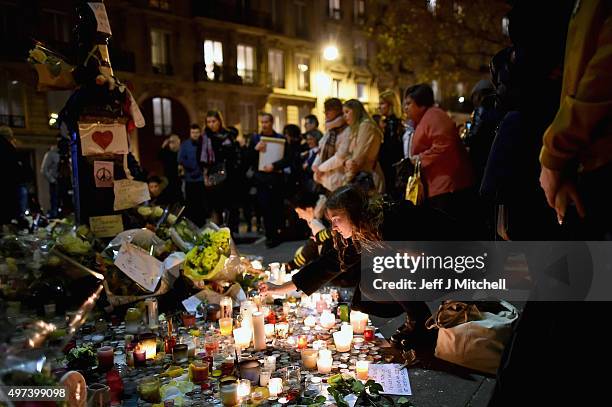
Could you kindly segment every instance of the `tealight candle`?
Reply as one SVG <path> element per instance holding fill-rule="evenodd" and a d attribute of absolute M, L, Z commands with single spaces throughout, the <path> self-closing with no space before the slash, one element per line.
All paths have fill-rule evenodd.
<path fill-rule="evenodd" d="M 144 349 L 135 348 L 133 352 L 134 366 L 137 367 L 142 367 L 146 365 L 146 353 Z"/>
<path fill-rule="evenodd" d="M 220 319 L 219 320 L 219 324 L 221 335 L 226 336 L 232 335 L 233 321 L 231 317 L 225 317 Z"/>
<path fill-rule="evenodd" d="M 282 378 L 271 378 L 268 384 L 268 389 L 271 397 L 276 397 L 281 393 L 283 389 Z"/>
<path fill-rule="evenodd" d="M 334 343 L 338 352 L 346 352 L 350 351 L 351 343 L 351 338 L 346 331 L 338 331 L 333 333 Z"/>
<path fill-rule="evenodd" d="M 266 338 L 270 338 L 274 337 L 275 329 L 275 325 L 273 324 L 265 324 L 264 327 L 265 334 Z"/>
<path fill-rule="evenodd" d="M 320 319 L 320 323 L 322 327 L 328 329 L 332 328 L 335 324 L 335 318 L 333 314 L 328 310 L 324 310 L 321 314 Z"/>
<path fill-rule="evenodd" d="M 304 319 L 304 325 L 308 327 L 314 327 L 316 324 L 316 319 L 314 316 L 310 315 Z"/>
<path fill-rule="evenodd" d="M 357 379 L 362 380 L 368 380 L 369 361 L 365 360 L 358 360 L 356 363 L 356 375 Z"/>
<path fill-rule="evenodd" d="M 368 314 L 365 314 L 359 311 L 352 310 L 350 314 L 350 322 L 353 328 L 354 334 L 363 334 L 364 331 L 367 325 L 368 319 Z"/>
<path fill-rule="evenodd" d="M 299 335 L 297 341 L 297 348 L 300 349 L 304 349 L 306 348 L 308 343 L 307 339 L 308 339 L 307 335 Z"/>
<path fill-rule="evenodd" d="M 363 346 L 365 341 L 364 338 L 358 337 L 355 338 L 354 337 L 352 342 L 355 349 L 361 349 Z"/>
<path fill-rule="evenodd" d="M 314 349 L 303 349 L 301 353 L 301 358 L 303 367 L 306 369 L 314 369 L 317 367 L 317 363 L 318 351 Z"/>

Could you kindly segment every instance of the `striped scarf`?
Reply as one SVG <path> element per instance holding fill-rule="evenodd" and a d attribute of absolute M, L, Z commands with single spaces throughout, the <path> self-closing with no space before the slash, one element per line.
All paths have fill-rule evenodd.
<path fill-rule="evenodd" d="M 339 116 L 332 120 L 326 121 L 325 126 L 328 133 L 328 137 L 321 151 L 321 162 L 324 162 L 330 158 L 335 154 L 336 150 L 336 143 L 337 137 L 347 126 L 345 121 L 343 115 L 339 115 Z"/>

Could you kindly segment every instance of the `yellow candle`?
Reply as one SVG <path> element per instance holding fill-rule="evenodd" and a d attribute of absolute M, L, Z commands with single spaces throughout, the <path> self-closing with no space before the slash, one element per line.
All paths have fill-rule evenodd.
<path fill-rule="evenodd" d="M 357 379 L 362 380 L 368 380 L 369 361 L 364 360 L 360 360 L 356 362 L 356 375 Z"/>
<path fill-rule="evenodd" d="M 317 367 L 317 363 L 318 351 L 314 349 L 303 349 L 301 352 L 301 358 L 303 366 L 306 369 L 314 369 Z"/>
<path fill-rule="evenodd" d="M 219 318 L 219 323 L 220 331 L 223 336 L 228 336 L 232 334 L 233 322 L 232 318 L 221 318 L 220 320 Z"/>

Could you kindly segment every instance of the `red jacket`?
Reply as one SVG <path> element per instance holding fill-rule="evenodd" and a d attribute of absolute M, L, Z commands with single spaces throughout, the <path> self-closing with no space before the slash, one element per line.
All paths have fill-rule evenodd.
<path fill-rule="evenodd" d="M 472 170 L 467 152 L 459 137 L 455 124 L 441 108 L 431 107 L 425 113 L 417 125 L 411 143 L 411 155 L 419 155 L 421 162 L 421 173 L 428 197 L 433 197 L 441 194 L 458 191 L 472 186 L 474 182 Z"/>

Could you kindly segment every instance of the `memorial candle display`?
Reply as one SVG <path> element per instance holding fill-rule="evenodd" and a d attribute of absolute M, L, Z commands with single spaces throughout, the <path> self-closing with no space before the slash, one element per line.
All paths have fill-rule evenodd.
<path fill-rule="evenodd" d="M 223 297 L 225 298 L 222 298 L 219 305 L 220 305 L 220 318 L 232 318 L 233 303 L 232 298 L 228 297 Z"/>
<path fill-rule="evenodd" d="M 316 324 L 316 319 L 314 316 L 310 315 L 304 319 L 304 325 L 308 327 L 314 327 Z"/>
<path fill-rule="evenodd" d="M 228 336 L 232 334 L 233 322 L 232 318 L 230 317 L 225 317 L 227 318 L 223 318 L 219 319 L 219 325 L 220 331 L 222 336 Z"/>
<path fill-rule="evenodd" d="M 286 338 L 288 334 L 289 330 L 289 325 L 286 323 L 279 323 L 275 325 L 275 329 L 277 337 L 282 338 Z"/>
<path fill-rule="evenodd" d="M 346 352 L 350 351 L 352 338 L 349 335 L 347 331 L 338 331 L 333 333 L 334 343 L 338 352 Z"/>
<path fill-rule="evenodd" d="M 252 316 L 254 345 L 256 351 L 260 351 L 266 349 L 266 338 L 264 324 L 264 317 L 263 313 L 259 312 L 255 312 Z"/>
<path fill-rule="evenodd" d="M 133 352 L 134 366 L 137 367 L 142 367 L 146 365 L 146 353 L 144 349 L 136 348 Z"/>
<path fill-rule="evenodd" d="M 356 363 L 356 378 L 360 380 L 368 380 L 369 361 L 363 360 L 358 360 Z"/>
<path fill-rule="evenodd" d="M 234 340 L 237 347 L 241 349 L 245 349 L 249 347 L 251 340 L 251 329 L 244 327 L 236 328 L 233 331 Z"/>
<path fill-rule="evenodd" d="M 323 374 L 330 373 L 333 361 L 330 350 L 325 350 L 318 351 L 317 366 L 318 372 Z"/>
<path fill-rule="evenodd" d="M 144 350 L 146 353 L 146 360 L 154 360 L 156 356 L 157 350 L 157 338 L 155 334 L 149 333 L 140 335 L 139 342 L 139 348 Z"/>
<path fill-rule="evenodd" d="M 359 311 L 351 311 L 350 316 L 350 322 L 352 327 L 355 334 L 363 334 L 368 322 L 368 314 L 365 314 Z"/>
<path fill-rule="evenodd" d="M 103 346 L 97 350 L 98 368 L 104 371 L 110 370 L 114 365 L 114 352 L 112 347 L 108 346 Z"/>
<path fill-rule="evenodd" d="M 308 343 L 307 339 L 308 339 L 307 335 L 299 335 L 297 339 L 297 348 L 300 349 L 304 349 L 306 348 Z"/>
<path fill-rule="evenodd" d="M 335 318 L 333 314 L 329 311 L 328 310 L 324 310 L 321 314 L 320 321 L 321 326 L 324 328 L 328 329 L 332 328 L 335 324 Z"/>

